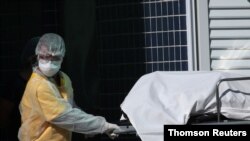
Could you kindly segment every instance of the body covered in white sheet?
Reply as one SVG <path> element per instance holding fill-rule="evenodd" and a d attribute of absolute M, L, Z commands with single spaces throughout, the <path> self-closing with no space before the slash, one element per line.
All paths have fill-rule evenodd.
<path fill-rule="evenodd" d="M 191 114 L 216 113 L 216 98 L 215 94 L 216 90 L 216 85 L 219 80 L 225 78 L 244 77 L 237 74 L 234 74 L 222 72 L 205 72 L 201 71 L 197 72 L 158 72 L 160 71 L 142 76 L 136 83 L 127 96 L 121 105 L 121 109 L 126 113 L 130 121 L 143 141 L 163 141 L 163 131 L 164 125 L 171 124 L 186 124 Z M 225 116 L 229 118 L 248 120 L 250 119 L 250 95 L 241 94 L 241 92 L 250 92 L 250 80 L 243 80 L 245 81 L 229 82 L 222 82 L 220 88 L 220 97 L 222 102 L 221 113 Z M 229 90 L 240 90 L 240 92 L 235 93 Z"/>

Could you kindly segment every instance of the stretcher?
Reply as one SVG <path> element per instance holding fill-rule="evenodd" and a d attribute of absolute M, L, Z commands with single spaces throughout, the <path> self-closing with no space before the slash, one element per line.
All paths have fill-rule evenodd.
<path fill-rule="evenodd" d="M 238 77 L 234 78 L 227 78 L 221 79 L 217 82 L 216 87 L 216 111 L 217 109 L 216 113 L 210 113 L 200 114 L 196 115 L 196 114 L 191 115 L 189 120 L 187 123 L 187 124 L 192 125 L 249 125 L 250 123 L 250 121 L 248 120 L 244 120 L 229 118 L 225 117 L 222 113 L 221 115 L 221 105 L 220 92 L 219 88 L 221 84 L 221 83 L 225 82 L 234 81 L 243 81 L 250 80 L 250 77 Z M 244 95 L 250 95 L 250 93 L 242 92 L 239 90 L 234 90 L 235 92 L 235 94 L 240 93 Z M 226 94 L 225 91 L 224 93 Z"/>
<path fill-rule="evenodd" d="M 245 120 L 229 118 L 225 117 L 222 113 L 221 115 L 221 100 L 219 94 L 220 93 L 219 88 L 221 84 L 221 83 L 231 81 L 241 81 L 250 80 L 250 77 L 237 77 L 235 78 L 227 78 L 221 79 L 217 82 L 216 87 L 216 93 L 215 98 L 216 96 L 216 108 L 217 112 L 215 113 L 210 113 L 200 114 L 196 115 L 196 114 L 191 115 L 189 120 L 187 123 L 187 124 L 192 125 L 246 125 L 250 124 L 250 122 L 249 120 Z M 250 91 L 249 93 L 242 92 L 240 93 L 245 95 L 250 95 Z M 241 90 L 234 90 L 236 94 L 241 92 L 239 91 Z"/>
<path fill-rule="evenodd" d="M 250 77 L 233 74 L 217 72 L 191 72 L 193 73 L 185 72 L 172 73 L 157 72 L 144 76 L 139 79 L 121 105 L 122 112 L 125 118 L 122 122 L 126 124 L 120 125 L 123 129 L 117 134 L 134 134 L 141 138 L 144 141 L 162 140 L 163 133 L 159 125 L 173 124 L 202 125 L 235 125 L 250 124 L 250 87 Z M 191 84 L 183 88 L 184 93 L 177 89 L 179 84 L 180 87 L 186 82 L 190 82 L 191 79 L 194 87 L 190 89 Z M 195 95 L 198 96 L 190 100 L 190 97 Z M 189 106 L 182 106 L 183 103 Z M 243 90 L 237 89 L 235 88 L 243 88 Z M 185 93 L 189 94 L 190 96 L 186 96 Z M 208 92 L 204 92 L 203 90 L 208 90 Z M 182 111 L 180 107 L 185 108 Z M 175 88 L 178 92 L 173 91 Z M 234 104 L 237 108 L 233 108 Z M 170 83 L 172 79 L 174 82 Z M 149 113 L 148 117 L 145 116 Z M 168 97 L 171 100 L 167 100 Z M 168 105 L 165 103 L 171 103 Z M 169 80 L 169 82 L 164 80 Z M 180 95 L 173 95 L 178 94 Z"/>

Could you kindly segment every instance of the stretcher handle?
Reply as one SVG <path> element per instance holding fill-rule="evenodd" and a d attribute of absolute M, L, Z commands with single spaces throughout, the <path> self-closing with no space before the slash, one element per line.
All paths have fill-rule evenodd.
<path fill-rule="evenodd" d="M 220 122 L 221 121 L 221 117 L 219 116 L 221 116 L 220 112 L 221 102 L 219 96 L 219 87 L 222 82 L 229 81 L 237 81 L 246 80 L 250 80 L 250 77 L 237 77 L 233 78 L 225 78 L 218 81 L 216 87 L 216 99 L 217 113 L 217 122 Z"/>

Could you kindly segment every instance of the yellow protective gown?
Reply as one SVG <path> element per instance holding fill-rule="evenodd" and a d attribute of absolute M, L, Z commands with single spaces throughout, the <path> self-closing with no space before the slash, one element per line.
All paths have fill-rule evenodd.
<path fill-rule="evenodd" d="M 81 110 L 77 108 L 73 108 L 73 91 L 69 77 L 64 73 L 60 71 L 61 85 L 62 86 L 58 86 L 47 78 L 37 71 L 34 71 L 27 85 L 19 107 L 22 118 L 22 124 L 19 130 L 18 137 L 20 141 L 71 141 L 71 131 L 88 134 L 92 134 L 103 133 L 108 128 L 106 120 L 102 117 L 95 116 L 88 114 Z"/>

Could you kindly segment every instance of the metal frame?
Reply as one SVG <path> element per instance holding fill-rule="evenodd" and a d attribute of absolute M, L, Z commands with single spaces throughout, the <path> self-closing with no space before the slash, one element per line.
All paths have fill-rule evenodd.
<path fill-rule="evenodd" d="M 197 34 L 198 46 L 197 50 L 198 62 L 198 70 L 206 71 L 210 71 L 210 49 L 209 30 L 209 16 L 208 12 L 209 4 L 209 0 L 196 0 L 197 4 L 196 6 L 197 12 Z"/>
<path fill-rule="evenodd" d="M 222 82 L 235 81 L 250 80 L 250 77 L 240 77 L 236 78 L 228 78 L 222 79 L 217 82 L 216 89 L 216 104 L 217 108 L 216 106 L 217 110 L 217 122 L 221 122 L 221 101 L 219 97 L 219 87 Z"/>

